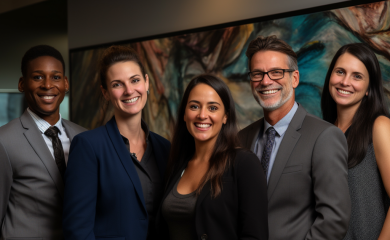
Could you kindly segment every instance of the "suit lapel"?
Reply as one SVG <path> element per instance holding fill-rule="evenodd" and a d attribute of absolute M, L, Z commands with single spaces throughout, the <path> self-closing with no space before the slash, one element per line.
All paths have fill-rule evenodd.
<path fill-rule="evenodd" d="M 205 185 L 204 185 L 198 198 L 196 202 L 196 208 L 194 209 L 198 209 L 199 206 L 206 197 L 207 196 L 210 194 L 211 184 L 210 180 L 209 182 L 208 180 Z"/>
<path fill-rule="evenodd" d="M 165 172 L 166 170 L 168 153 L 167 152 L 166 153 L 167 149 L 163 149 L 162 150 L 161 145 L 158 144 L 157 141 L 155 134 L 153 132 L 149 132 L 150 140 L 154 153 L 156 161 L 157 166 L 160 174 L 161 180 L 162 181 L 164 181 Z"/>
<path fill-rule="evenodd" d="M 250 150 L 256 154 L 258 154 L 254 152 L 256 147 L 256 141 L 260 132 L 263 132 L 264 126 L 264 118 L 261 118 L 258 122 L 255 129 L 253 129 L 253 136 L 248 140 L 251 140 L 251 146 Z"/>
<path fill-rule="evenodd" d="M 68 121 L 64 119 L 62 119 L 62 124 L 64 127 L 66 133 L 68 137 L 70 142 L 74 139 L 73 138 L 76 134 L 76 133 L 73 128 L 69 126 Z"/>
<path fill-rule="evenodd" d="M 180 177 L 184 169 L 187 167 L 188 161 L 185 161 L 185 163 L 180 169 L 174 176 L 171 180 L 169 180 L 168 186 L 166 190 L 165 191 L 162 202 L 163 202 L 174 186 Z M 198 207 L 205 198 L 210 193 L 211 185 L 210 181 L 207 181 L 205 185 L 204 185 L 200 194 L 196 202 L 196 210 Z"/>
<path fill-rule="evenodd" d="M 270 200 L 279 180 L 287 162 L 293 150 L 301 135 L 298 131 L 301 127 L 304 119 L 307 113 L 300 104 L 285 133 L 274 162 L 269 179 L 268 186 L 268 200 Z"/>
<path fill-rule="evenodd" d="M 63 197 L 64 188 L 64 184 L 60 173 L 54 159 L 49 150 L 36 124 L 30 115 L 26 110 L 20 118 L 22 125 L 26 130 L 24 133 L 24 135 L 45 166 L 48 172 L 55 184 L 62 197 Z"/>
<path fill-rule="evenodd" d="M 263 132 L 264 124 L 264 118 L 262 118 L 255 122 L 249 130 L 248 128 L 247 135 L 246 146 L 244 146 L 250 149 L 250 150 L 256 154 L 255 151 L 257 139 L 260 132 Z"/>
<path fill-rule="evenodd" d="M 121 162 L 134 186 L 136 190 L 138 196 L 144 208 L 145 213 L 147 212 L 146 209 L 141 183 L 139 179 L 138 174 L 133 163 L 130 155 L 124 143 L 120 134 L 114 117 L 105 125 L 108 134 Z"/>
<path fill-rule="evenodd" d="M 170 192 L 177 181 L 181 176 L 182 172 L 186 167 L 187 166 L 187 162 L 185 162 L 185 163 L 175 175 L 171 178 L 170 178 L 167 186 L 164 192 L 164 195 L 162 199 L 161 206 L 162 204 L 162 203 Z"/>

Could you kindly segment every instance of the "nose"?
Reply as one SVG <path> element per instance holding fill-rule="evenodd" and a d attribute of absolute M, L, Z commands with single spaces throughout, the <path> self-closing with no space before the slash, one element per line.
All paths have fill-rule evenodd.
<path fill-rule="evenodd" d="M 202 107 L 200 110 L 199 115 L 198 113 L 198 118 L 201 119 L 206 119 L 207 117 L 207 112 L 206 108 Z"/>
<path fill-rule="evenodd" d="M 350 84 L 350 76 L 348 75 L 346 75 L 341 79 L 340 84 L 344 86 L 349 86 Z"/>
<path fill-rule="evenodd" d="M 130 95 L 134 93 L 134 88 L 130 85 L 126 85 L 124 94 L 126 95 Z"/>
<path fill-rule="evenodd" d="M 260 83 L 265 86 L 267 86 L 273 84 L 274 81 L 273 80 L 269 78 L 268 74 L 264 74 L 263 79 Z"/>
<path fill-rule="evenodd" d="M 41 88 L 46 89 L 51 89 L 52 87 L 52 82 L 50 78 L 51 77 L 45 77 L 43 81 L 42 80 Z"/>

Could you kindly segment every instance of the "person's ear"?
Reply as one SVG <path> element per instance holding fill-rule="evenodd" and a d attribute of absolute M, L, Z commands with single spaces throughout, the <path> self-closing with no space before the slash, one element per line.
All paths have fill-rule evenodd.
<path fill-rule="evenodd" d="M 24 80 L 23 76 L 19 78 L 18 87 L 19 92 L 24 92 Z"/>
<path fill-rule="evenodd" d="M 70 88 L 69 90 L 69 82 L 67 77 L 65 76 L 64 75 L 65 87 L 66 91 L 65 94 L 69 92 Z"/>
<path fill-rule="evenodd" d="M 149 90 L 149 79 L 148 74 L 145 74 L 145 87 L 148 92 Z"/>
<path fill-rule="evenodd" d="M 292 77 L 292 86 L 294 89 L 297 88 L 298 84 L 299 86 L 299 72 L 300 71 L 296 70 L 292 73 L 291 79 Z"/>
<path fill-rule="evenodd" d="M 227 118 L 227 114 L 225 114 L 223 118 L 223 124 L 226 124 L 227 120 L 228 116 Z"/>
<path fill-rule="evenodd" d="M 107 90 L 103 88 L 102 84 L 100 87 L 103 95 L 106 100 L 109 101 L 110 100 L 109 95 Z"/>

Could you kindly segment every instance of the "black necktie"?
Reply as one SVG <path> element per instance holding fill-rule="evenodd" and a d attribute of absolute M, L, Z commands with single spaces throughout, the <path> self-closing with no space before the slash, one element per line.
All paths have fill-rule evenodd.
<path fill-rule="evenodd" d="M 66 168 L 64 153 L 63 149 L 62 144 L 58 136 L 59 130 L 56 126 L 51 126 L 46 130 L 44 134 L 50 138 L 51 138 L 54 152 L 55 161 L 62 177 L 64 177 L 65 172 Z"/>
<path fill-rule="evenodd" d="M 276 132 L 274 128 L 273 127 L 269 127 L 266 132 L 267 136 L 267 140 L 265 145 L 264 148 L 261 160 L 261 164 L 263 168 L 266 178 L 267 178 L 268 169 L 269 165 L 270 158 L 272 151 L 272 150 L 274 143 Z"/>

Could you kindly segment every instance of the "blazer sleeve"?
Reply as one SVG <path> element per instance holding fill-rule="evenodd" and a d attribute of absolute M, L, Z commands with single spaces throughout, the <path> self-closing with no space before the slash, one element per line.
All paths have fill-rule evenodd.
<path fill-rule="evenodd" d="M 8 155 L 6 150 L 0 141 L 0 236 L 2 236 L 2 230 L 1 226 L 3 226 L 3 222 L 5 217 L 8 205 L 9 198 L 13 177 L 12 170 Z"/>
<path fill-rule="evenodd" d="M 332 126 L 323 131 L 318 138 L 313 151 L 312 162 L 312 168 L 313 188 L 316 201 L 315 208 L 317 216 L 305 239 L 343 239 L 347 231 L 351 210 L 351 204 L 348 185 L 348 169 L 347 165 L 348 153 L 346 138 L 339 128 Z"/>
<path fill-rule="evenodd" d="M 80 240 L 95 240 L 94 231 L 94 223 L 95 219 L 98 185 L 98 170 L 97 157 L 91 145 L 86 138 L 81 135 L 76 135 L 71 144 L 69 158 L 65 178 L 64 206 L 63 213 L 63 229 L 65 239 Z"/>
<path fill-rule="evenodd" d="M 236 159 L 239 163 L 237 170 L 238 206 L 239 211 L 238 215 L 239 225 L 239 233 L 238 235 L 240 240 L 268 240 L 268 211 L 267 188 L 266 179 L 259 160 L 256 155 L 249 151 L 245 151 L 237 155 L 240 159 Z"/>

